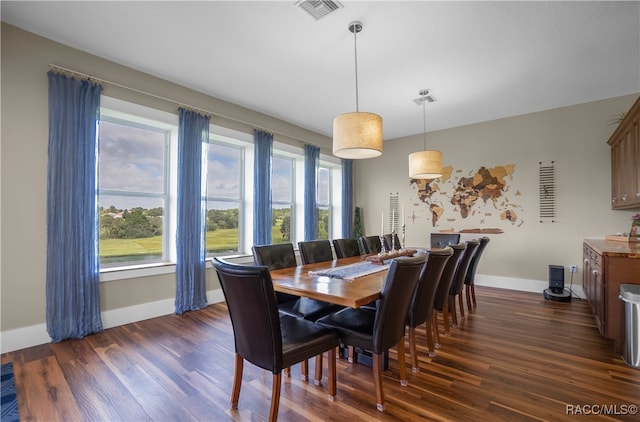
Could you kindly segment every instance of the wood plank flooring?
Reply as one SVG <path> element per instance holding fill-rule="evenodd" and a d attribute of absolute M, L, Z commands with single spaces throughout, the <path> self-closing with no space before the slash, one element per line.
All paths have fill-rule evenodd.
<path fill-rule="evenodd" d="M 335 402 L 328 401 L 325 376 L 322 387 L 301 380 L 299 366 L 291 368 L 291 378 L 283 378 L 279 416 L 279 421 L 554 421 L 576 421 L 578 413 L 609 412 L 605 414 L 587 416 L 592 421 L 639 421 L 640 417 L 632 412 L 640 405 L 640 370 L 628 366 L 612 352 L 611 344 L 599 335 L 587 304 L 579 299 L 565 304 L 545 301 L 541 295 L 477 286 L 478 308 L 446 337 L 441 337 L 441 347 L 434 358 L 427 358 L 425 330 L 417 331 L 421 372 L 416 374 L 409 372 L 409 386 L 401 387 L 398 381 L 397 353 L 391 350 L 389 368 L 385 373 L 386 412 L 382 413 L 375 409 L 375 395 L 370 367 L 338 359 L 338 390 Z M 28 421 L 261 421 L 268 418 L 272 375 L 246 362 L 238 410 L 231 412 L 229 404 L 234 368 L 234 341 L 230 322 L 225 304 L 215 304 L 202 311 L 161 317 L 109 329 L 83 339 L 43 345 L 3 354 L 1 362 L 13 362 L 21 419 Z M 310 375 L 315 364 L 310 360 Z"/>

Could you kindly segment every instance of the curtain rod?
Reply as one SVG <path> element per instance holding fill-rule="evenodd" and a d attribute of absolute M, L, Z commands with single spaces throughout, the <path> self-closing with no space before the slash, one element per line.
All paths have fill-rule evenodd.
<path fill-rule="evenodd" d="M 265 127 L 262 127 L 249 122 L 226 115 L 186 104 L 185 103 L 144 91 L 98 77 L 53 64 L 48 64 L 49 69 L 77 76 L 102 83 L 111 85 L 134 92 L 183 107 L 211 116 L 219 117 L 259 129 L 300 141 L 304 143 L 308 143 L 308 140 L 302 139 L 283 132 L 271 130 Z"/>

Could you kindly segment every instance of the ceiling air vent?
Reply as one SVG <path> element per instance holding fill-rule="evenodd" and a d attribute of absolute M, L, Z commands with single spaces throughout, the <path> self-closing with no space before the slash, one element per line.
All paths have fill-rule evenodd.
<path fill-rule="evenodd" d="M 341 3 L 334 1 L 300 0 L 295 3 L 295 5 L 305 11 L 317 21 L 338 9 L 343 7 Z"/>
<path fill-rule="evenodd" d="M 421 105 L 425 102 L 431 103 L 436 101 L 435 97 L 431 95 L 430 95 L 428 90 L 424 90 L 419 93 L 423 96 L 419 98 L 413 100 L 417 105 Z"/>

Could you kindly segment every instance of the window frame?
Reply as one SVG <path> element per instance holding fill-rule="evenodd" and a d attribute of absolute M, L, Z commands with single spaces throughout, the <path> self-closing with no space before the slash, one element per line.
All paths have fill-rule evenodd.
<path fill-rule="evenodd" d="M 163 200 L 163 223 L 162 256 L 159 260 L 134 262 L 116 266 L 100 266 L 101 280 L 103 274 L 128 270 L 171 265 L 175 265 L 176 253 L 175 242 L 170 241 L 175 238 L 176 228 L 175 185 L 170 176 L 177 168 L 177 158 L 178 116 L 155 109 L 102 95 L 99 120 L 100 125 L 103 121 L 134 128 L 164 133 L 163 158 L 163 182 L 162 193 L 150 193 L 98 188 L 96 195 L 97 204 L 101 195 L 140 198 L 159 198 Z"/>
<path fill-rule="evenodd" d="M 245 218 L 247 205 L 246 196 L 246 178 L 247 172 L 246 165 L 247 149 L 249 149 L 249 143 L 237 138 L 243 138 L 240 133 L 216 126 L 210 124 L 209 140 L 207 145 L 215 144 L 230 148 L 238 149 L 240 152 L 239 173 L 239 196 L 236 200 L 228 197 L 209 196 L 206 193 L 203 198 L 206 205 L 209 202 L 238 203 L 238 250 L 231 253 L 206 253 L 206 257 L 209 258 L 216 256 L 233 256 L 243 254 L 246 249 L 245 222 Z M 203 168 L 203 179 L 208 181 L 207 168 Z M 208 212 L 209 208 L 205 206 Z"/>
<path fill-rule="evenodd" d="M 272 211 L 278 205 L 285 205 L 281 208 L 290 208 L 290 242 L 297 238 L 296 221 L 297 221 L 296 214 L 296 203 L 295 199 L 296 195 L 296 187 L 297 157 L 290 153 L 283 152 L 282 150 L 278 149 L 277 150 L 274 145 L 274 150 L 272 159 L 283 159 L 290 162 L 291 176 L 291 182 L 290 197 L 288 201 L 279 201 L 273 199 L 273 185 L 272 188 Z M 272 184 L 273 182 L 273 164 L 272 166 Z M 273 238 L 271 243 L 275 243 Z"/>

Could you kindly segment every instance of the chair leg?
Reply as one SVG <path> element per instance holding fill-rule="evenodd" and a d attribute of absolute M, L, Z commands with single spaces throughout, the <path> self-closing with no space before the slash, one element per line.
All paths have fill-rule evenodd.
<path fill-rule="evenodd" d="M 243 374 L 243 362 L 244 360 L 242 356 L 236 353 L 235 358 L 235 368 L 233 385 L 232 389 L 231 404 L 231 408 L 237 410 L 242 380 Z"/>
<path fill-rule="evenodd" d="M 434 330 L 433 329 L 433 316 L 430 316 L 425 323 L 425 331 L 427 340 L 428 352 L 429 357 L 435 356 Z M 413 372 L 419 372 L 419 367 L 418 370 Z"/>
<path fill-rule="evenodd" d="M 303 381 L 307 381 L 308 379 L 308 360 L 303 360 L 301 363 L 301 376 Z"/>
<path fill-rule="evenodd" d="M 383 412 L 384 410 L 384 394 L 382 382 L 382 358 L 381 354 L 373 353 L 372 356 L 373 359 L 372 364 L 374 383 L 376 391 L 376 406 L 377 410 Z"/>
<path fill-rule="evenodd" d="M 438 311 L 434 310 L 432 319 L 433 329 L 435 340 L 435 346 L 436 348 L 440 348 L 440 337 L 438 323 Z"/>
<path fill-rule="evenodd" d="M 472 311 L 471 291 L 472 285 L 470 284 L 466 284 L 465 287 L 465 292 L 466 298 L 467 308 L 470 314 Z"/>
<path fill-rule="evenodd" d="M 403 387 L 408 385 L 408 379 L 406 373 L 405 349 L 405 340 L 404 335 L 397 345 L 397 350 L 399 370 L 400 383 Z"/>
<path fill-rule="evenodd" d="M 348 346 L 348 362 L 350 363 L 354 363 L 356 362 L 355 347 L 353 346 Z"/>
<path fill-rule="evenodd" d="M 463 298 L 462 291 L 457 295 L 458 297 L 460 312 L 460 317 L 461 321 L 465 319 L 465 316 L 463 302 Z"/>
<path fill-rule="evenodd" d="M 284 369 L 284 371 L 285 377 L 290 378 L 291 374 L 290 376 L 290 367 L 288 367 Z"/>
<path fill-rule="evenodd" d="M 445 336 L 447 336 L 451 334 L 451 330 L 449 322 L 449 305 L 447 300 L 443 306 L 443 312 L 444 326 L 444 330 Z"/>
<path fill-rule="evenodd" d="M 419 367 L 417 354 L 416 339 L 416 327 L 409 326 L 409 345 L 411 358 L 412 372 L 417 374 L 419 371 Z"/>
<path fill-rule="evenodd" d="M 336 356 L 338 352 L 338 348 L 334 348 L 327 351 L 328 357 L 328 384 L 329 398 L 332 402 L 335 398 L 337 390 L 336 363 Z"/>
<path fill-rule="evenodd" d="M 475 283 L 471 283 L 473 284 L 470 284 L 471 288 L 471 295 L 473 306 L 473 307 L 477 307 L 476 297 L 475 292 Z"/>
<path fill-rule="evenodd" d="M 276 373 L 278 374 L 273 374 L 272 380 L 272 392 L 270 412 L 269 419 L 270 422 L 276 422 L 278 414 L 281 385 L 281 373 Z"/>
<path fill-rule="evenodd" d="M 449 309 L 451 316 L 452 326 L 457 327 L 458 323 L 457 318 L 456 304 L 455 300 L 455 296 L 453 296 L 449 295 L 448 300 Z"/>
<path fill-rule="evenodd" d="M 322 354 L 320 354 L 315 357 L 315 379 L 314 384 L 317 385 L 321 385 L 322 376 L 323 368 L 323 359 Z"/>

